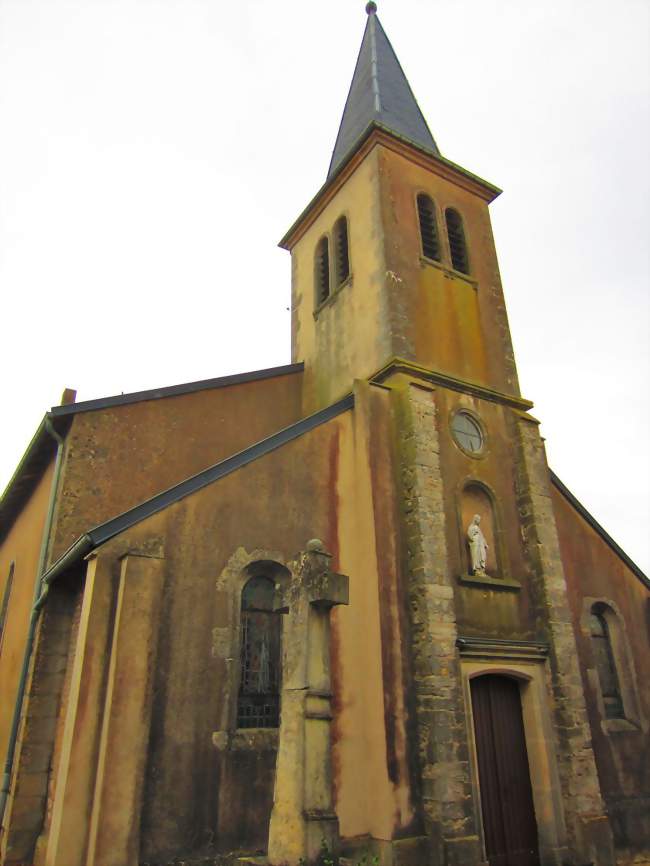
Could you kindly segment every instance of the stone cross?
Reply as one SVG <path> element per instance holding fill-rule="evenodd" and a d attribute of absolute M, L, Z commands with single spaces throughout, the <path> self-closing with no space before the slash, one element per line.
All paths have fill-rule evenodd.
<path fill-rule="evenodd" d="M 330 571 L 331 555 L 326 552 L 322 543 L 316 539 L 309 542 L 306 548 L 290 566 L 292 578 L 276 607 L 286 613 L 283 635 L 283 678 L 281 700 L 281 713 L 273 808 L 270 821 L 268 859 L 270 864 L 296 866 L 302 859 L 310 863 L 317 858 L 324 840 L 330 851 L 336 852 L 339 841 L 338 821 L 333 807 L 330 727 L 332 719 L 330 661 L 330 613 L 334 605 L 349 604 L 349 581 L 347 576 Z"/>

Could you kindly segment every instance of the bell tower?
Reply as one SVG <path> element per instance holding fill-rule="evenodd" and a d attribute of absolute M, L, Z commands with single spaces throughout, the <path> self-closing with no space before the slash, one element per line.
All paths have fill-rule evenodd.
<path fill-rule="evenodd" d="M 349 391 L 355 378 L 371 378 L 396 359 L 424 367 L 442 376 L 518 396 L 519 389 L 487 205 L 501 190 L 442 157 L 376 12 L 376 4 L 369 2 L 366 27 L 325 183 L 279 244 L 292 254 L 292 359 L 305 361 L 306 410 L 324 407 Z"/>
<path fill-rule="evenodd" d="M 369 1 L 363 39 L 325 183 L 281 241 L 292 257 L 292 361 L 304 361 L 304 413 L 326 407 L 353 391 L 356 419 L 371 417 L 366 429 L 371 468 L 385 436 L 392 452 L 396 527 L 376 530 L 373 543 L 383 563 L 390 563 L 394 544 L 400 555 L 388 569 L 408 625 L 400 641 L 386 637 L 385 653 L 404 647 L 410 677 L 408 723 L 414 752 L 416 831 L 427 852 L 412 862 L 441 866 L 472 866 L 513 862 L 613 866 L 611 832 L 601 796 L 571 620 L 569 595 L 551 497 L 550 475 L 531 402 L 521 398 L 488 209 L 501 190 L 442 156 L 378 18 L 375 4 Z M 499 782 L 486 763 L 492 753 L 480 746 L 483 730 L 499 721 L 481 710 L 494 689 L 502 693 L 518 723 L 518 794 Z M 381 528 L 392 505 L 386 487 L 378 486 L 372 494 Z M 497 808 L 509 795 L 523 814 L 512 821 Z M 513 757 L 507 734 L 495 754 L 507 765 Z M 386 615 L 390 604 L 383 588 L 377 593 Z M 385 414 L 370 415 L 370 403 L 383 405 Z"/>

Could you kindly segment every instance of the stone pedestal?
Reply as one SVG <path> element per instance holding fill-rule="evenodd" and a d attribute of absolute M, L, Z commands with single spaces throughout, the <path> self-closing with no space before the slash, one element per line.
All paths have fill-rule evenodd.
<path fill-rule="evenodd" d="M 339 842 L 338 823 L 333 807 L 330 734 L 331 712 L 330 641 L 330 615 L 332 606 L 348 603 L 348 577 L 330 571 L 330 557 L 319 542 L 313 541 L 291 566 L 292 580 L 279 604 L 286 614 L 283 637 L 283 679 L 279 741 L 273 807 L 270 824 L 268 860 L 270 864 L 297 866 L 301 859 L 311 863 L 319 854 L 323 839 L 331 851 L 337 851 Z"/>

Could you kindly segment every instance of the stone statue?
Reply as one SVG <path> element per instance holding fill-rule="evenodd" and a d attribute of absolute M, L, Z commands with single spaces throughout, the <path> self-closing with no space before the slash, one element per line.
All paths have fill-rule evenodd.
<path fill-rule="evenodd" d="M 480 527 L 481 518 L 479 514 L 475 514 L 467 530 L 467 536 L 469 545 L 473 574 L 480 576 L 486 576 L 486 566 L 488 545 Z"/>

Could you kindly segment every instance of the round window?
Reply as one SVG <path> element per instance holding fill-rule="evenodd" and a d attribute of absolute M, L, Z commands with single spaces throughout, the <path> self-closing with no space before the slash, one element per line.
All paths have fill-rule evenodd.
<path fill-rule="evenodd" d="M 461 411 L 455 414 L 451 427 L 453 436 L 458 445 L 465 451 L 471 453 L 478 453 L 482 450 L 484 443 L 484 437 L 481 428 L 478 423 L 469 413 Z"/>

